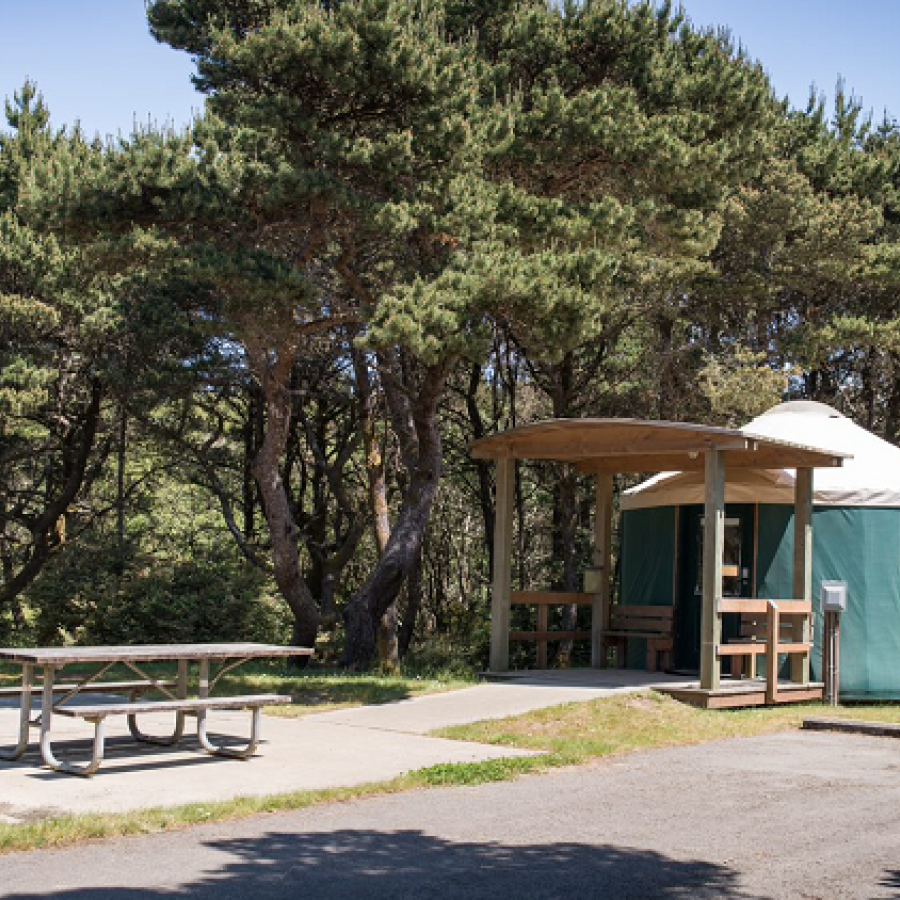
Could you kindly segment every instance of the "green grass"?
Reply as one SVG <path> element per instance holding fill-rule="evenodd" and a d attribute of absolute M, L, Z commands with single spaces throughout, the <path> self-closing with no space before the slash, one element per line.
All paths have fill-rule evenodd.
<path fill-rule="evenodd" d="M 444 692 L 472 686 L 474 679 L 407 676 L 350 675 L 342 673 L 311 673 L 296 675 L 251 672 L 225 676 L 222 680 L 220 694 L 237 694 L 265 692 L 291 695 L 293 702 L 292 706 L 276 707 L 266 710 L 273 715 L 294 717 L 332 710 L 390 703 L 428 694 Z"/>
<path fill-rule="evenodd" d="M 475 683 L 474 677 L 467 679 L 457 674 L 425 676 L 411 675 L 351 675 L 342 672 L 312 669 L 291 672 L 282 664 L 257 663 L 242 667 L 223 677 L 214 692 L 221 695 L 236 695 L 250 693 L 277 693 L 293 697 L 293 705 L 266 709 L 269 714 L 287 717 L 297 717 L 320 712 L 389 703 L 420 696 L 468 687 Z M 158 678 L 175 679 L 176 665 L 161 663 L 141 665 L 143 670 Z M 71 679 L 92 671 L 87 666 L 67 666 L 58 678 Z M 19 676 L 10 669 L 0 670 L 0 685 L 16 684 Z M 105 674 L 104 680 L 113 680 L 119 676 L 131 678 L 133 674 L 122 668 Z M 196 670 L 191 674 L 196 680 Z"/>
<path fill-rule="evenodd" d="M 900 706 L 857 706 L 834 708 L 818 705 L 726 711 L 698 710 L 657 693 L 643 693 L 555 707 L 520 716 L 445 729 L 436 734 L 445 737 L 540 751 L 542 755 L 433 766 L 387 781 L 346 788 L 296 792 L 163 809 L 149 809 L 120 814 L 100 814 L 57 817 L 11 825 L 0 824 L 0 853 L 70 845 L 82 841 L 155 833 L 256 815 L 304 809 L 319 804 L 346 802 L 411 790 L 502 781 L 636 751 L 756 736 L 798 729 L 806 716 L 822 715 L 900 723 Z M 319 698 L 323 706 L 357 703 L 363 697 L 376 696 L 383 702 L 416 686 L 398 687 L 390 678 L 317 675 L 282 676 L 260 673 L 242 677 L 286 679 L 286 689 L 296 689 L 296 679 L 321 679 L 324 683 L 308 689 L 323 692 Z M 273 683 L 252 681 L 228 686 L 270 689 Z"/>
<path fill-rule="evenodd" d="M 900 706 L 855 706 L 834 708 L 820 704 L 723 711 L 698 709 L 679 703 L 665 695 L 652 692 L 634 694 L 584 703 L 566 704 L 507 719 L 457 726 L 439 731 L 440 736 L 489 744 L 544 751 L 568 764 L 586 762 L 603 757 L 641 750 L 701 743 L 717 740 L 749 737 L 797 729 L 805 718 L 818 715 L 900 723 Z"/>

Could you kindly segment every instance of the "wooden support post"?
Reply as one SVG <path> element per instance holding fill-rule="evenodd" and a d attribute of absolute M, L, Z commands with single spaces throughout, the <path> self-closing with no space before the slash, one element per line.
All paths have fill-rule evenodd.
<path fill-rule="evenodd" d="M 542 670 L 547 668 L 548 664 L 548 641 L 544 638 L 539 638 L 536 643 L 536 664 L 538 669 Z M 545 635 L 549 630 L 549 606 L 541 604 L 537 608 L 537 633 Z"/>
<path fill-rule="evenodd" d="M 796 471 L 794 523 L 793 598 L 810 601 L 812 597 L 812 556 L 813 534 L 812 516 L 813 510 L 813 469 L 799 467 Z M 791 629 L 791 640 L 796 643 L 811 643 L 811 615 L 793 617 Z M 810 677 L 810 656 L 791 656 L 791 680 L 796 683 L 808 684 Z"/>
<path fill-rule="evenodd" d="M 723 581 L 722 560 L 724 541 L 725 497 L 725 452 L 711 447 L 705 454 L 705 498 L 702 569 L 703 573 L 701 633 L 701 688 L 705 690 L 718 690 L 720 683 L 720 663 L 718 657 L 718 647 L 721 642 L 721 616 L 718 610 L 718 601 L 722 594 Z"/>
<path fill-rule="evenodd" d="M 768 604 L 767 626 L 766 675 L 766 704 L 771 705 L 778 703 L 778 677 L 779 657 L 778 650 L 780 626 L 780 615 L 777 605 L 770 600 Z"/>
<path fill-rule="evenodd" d="M 494 566 L 492 588 L 490 669 L 495 672 L 507 671 L 509 666 L 510 605 L 514 510 L 515 461 L 510 458 L 502 458 L 497 461 L 496 477 L 494 543 Z"/>
<path fill-rule="evenodd" d="M 597 476 L 593 550 L 593 565 L 598 570 L 599 592 L 594 595 L 592 609 L 591 630 L 592 664 L 593 668 L 602 668 L 606 666 L 605 652 L 603 642 L 603 633 L 609 630 L 609 623 L 612 581 L 611 576 L 612 515 L 613 499 L 613 475 L 600 472 Z"/>

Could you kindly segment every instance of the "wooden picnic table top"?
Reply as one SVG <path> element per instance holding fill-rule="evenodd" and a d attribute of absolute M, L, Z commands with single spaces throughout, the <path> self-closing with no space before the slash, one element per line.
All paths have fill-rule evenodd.
<path fill-rule="evenodd" d="M 312 648 L 252 643 L 227 643 L 212 643 L 103 646 L 0 648 L 0 660 L 39 665 L 62 665 L 78 663 L 109 662 L 138 662 L 188 660 L 219 660 L 239 658 L 264 658 L 298 656 L 311 656 L 314 652 Z"/>

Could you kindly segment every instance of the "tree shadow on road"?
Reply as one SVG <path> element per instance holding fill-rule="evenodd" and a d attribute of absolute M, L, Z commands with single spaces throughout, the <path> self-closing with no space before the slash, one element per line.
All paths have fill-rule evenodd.
<path fill-rule="evenodd" d="M 88 870 L 84 888 L 41 892 L 40 896 L 72 900 L 148 900 L 186 896 L 203 900 L 235 900 L 239 898 L 332 900 L 354 898 L 440 898 L 444 900 L 551 900 L 555 898 L 614 898 L 618 900 L 752 900 L 738 888 L 738 873 L 729 867 L 700 860 L 678 860 L 653 851 L 612 846 L 571 843 L 516 845 L 493 842 L 455 842 L 414 831 L 343 830 L 322 834 L 269 833 L 259 837 L 212 840 L 200 852 L 217 851 L 224 855 L 218 862 L 214 855 L 197 861 L 209 873 L 197 880 L 176 885 L 166 881 L 158 888 L 138 886 L 141 877 L 122 869 L 120 887 L 98 887 Z M 166 856 L 152 843 L 145 844 L 147 872 L 166 872 Z M 24 900 L 37 894 L 5 894 L 6 900 Z M 134 844 L 124 856 L 134 861 Z M 108 875 L 110 864 L 106 861 L 99 868 Z"/>
<path fill-rule="evenodd" d="M 885 888 L 890 889 L 890 893 L 885 894 L 884 900 L 900 900 L 900 869 L 885 872 L 879 884 Z"/>

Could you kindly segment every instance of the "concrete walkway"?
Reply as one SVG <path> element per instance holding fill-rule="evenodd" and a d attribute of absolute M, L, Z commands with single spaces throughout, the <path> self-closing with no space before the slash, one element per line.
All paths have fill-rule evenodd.
<path fill-rule="evenodd" d="M 393 731 L 411 734 L 425 734 L 451 726 L 518 715 L 538 709 L 574 702 L 581 702 L 646 689 L 653 686 L 670 686 L 695 682 L 696 678 L 672 676 L 628 670 L 576 670 L 522 673 L 457 691 L 430 695 L 378 706 L 370 706 L 319 714 L 314 717 L 316 721 L 384 731 Z"/>
<path fill-rule="evenodd" d="M 264 717 L 262 745 L 257 756 L 246 762 L 211 757 L 201 752 L 194 741 L 186 739 L 178 749 L 137 745 L 129 738 L 123 717 L 108 718 L 107 758 L 94 778 L 84 779 L 55 773 L 43 768 L 36 748 L 16 763 L 0 763 L 0 821 L 19 821 L 63 813 L 118 812 L 142 808 L 220 801 L 238 797 L 347 786 L 389 779 L 408 772 L 443 763 L 473 762 L 529 754 L 525 751 L 431 737 L 426 733 L 446 726 L 515 715 L 535 709 L 641 690 L 660 679 L 640 672 L 533 673 L 525 677 L 382 705 L 318 714 L 298 718 Z M 59 756 L 83 761 L 89 753 L 91 726 L 67 719 L 54 719 L 54 735 Z M 211 714 L 211 730 L 240 735 L 247 732 L 249 717 L 244 713 Z M 16 728 L 17 710 L 7 701 L 0 706 L 0 738 L 8 745 Z M 164 734 L 171 729 L 171 718 L 160 713 L 141 722 L 147 732 Z"/>

